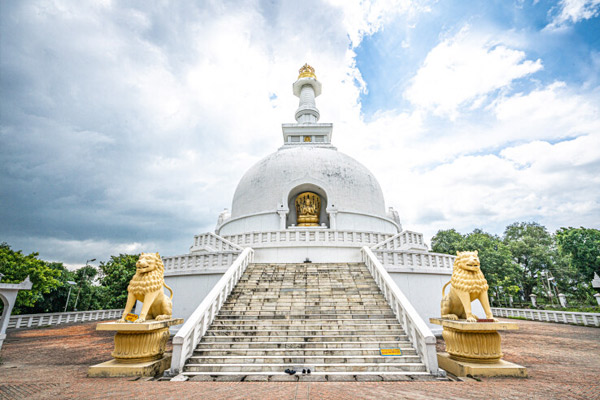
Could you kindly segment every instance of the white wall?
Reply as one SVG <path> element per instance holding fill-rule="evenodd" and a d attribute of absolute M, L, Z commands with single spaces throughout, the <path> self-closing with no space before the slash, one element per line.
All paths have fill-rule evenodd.
<path fill-rule="evenodd" d="M 332 263 L 355 262 L 361 262 L 361 257 L 360 248 L 356 247 L 292 247 L 255 248 L 254 263 L 302 263 L 307 258 L 314 263 Z"/>
<path fill-rule="evenodd" d="M 446 274 L 440 274 L 426 273 L 428 274 L 390 272 L 390 275 L 399 288 L 407 297 L 415 309 L 432 330 L 436 334 L 441 334 L 441 326 L 429 323 L 429 317 L 441 317 L 441 309 L 440 305 L 442 297 L 442 288 L 450 279 L 452 275 Z M 481 318 L 485 318 L 485 314 L 478 300 L 472 303 L 472 310 L 474 314 Z M 446 289 L 446 293 L 448 293 L 450 285 Z"/>
<path fill-rule="evenodd" d="M 179 276 L 165 276 L 165 282 L 173 291 L 173 317 L 187 319 L 202 301 L 223 275 L 223 273 L 217 273 L 215 274 L 181 275 Z M 171 333 L 176 333 L 182 325 L 171 327 Z M 168 295 L 168 290 L 165 291 Z"/>

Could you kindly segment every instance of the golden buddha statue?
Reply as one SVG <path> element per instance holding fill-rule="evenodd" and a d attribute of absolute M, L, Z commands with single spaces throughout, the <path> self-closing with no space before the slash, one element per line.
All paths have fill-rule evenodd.
<path fill-rule="evenodd" d="M 306 192 L 297 196 L 295 203 L 297 215 L 297 226 L 319 226 L 319 219 L 321 204 L 320 198 L 316 193 Z"/>

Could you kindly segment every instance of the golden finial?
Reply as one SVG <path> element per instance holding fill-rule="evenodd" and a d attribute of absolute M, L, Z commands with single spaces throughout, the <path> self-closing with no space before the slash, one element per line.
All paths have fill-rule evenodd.
<path fill-rule="evenodd" d="M 305 78 L 312 78 L 316 79 L 315 71 L 313 67 L 312 67 L 306 63 L 300 69 L 298 79 Z"/>

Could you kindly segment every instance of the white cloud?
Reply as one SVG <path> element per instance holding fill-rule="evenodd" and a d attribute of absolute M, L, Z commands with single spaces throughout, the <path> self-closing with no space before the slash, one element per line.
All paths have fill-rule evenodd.
<path fill-rule="evenodd" d="M 558 13 L 554 16 L 552 20 L 544 29 L 553 30 L 562 29 L 573 23 L 593 18 L 599 15 L 600 11 L 600 0 L 561 0 L 558 6 L 550 11 L 550 14 L 558 10 Z"/>
<path fill-rule="evenodd" d="M 378 31 L 388 22 L 392 20 L 399 15 L 403 14 L 411 18 L 421 13 L 429 12 L 431 10 L 429 4 L 432 2 L 428 0 L 327 0 L 327 2 L 343 10 L 343 22 L 353 47 L 358 46 L 365 35 L 370 35 Z"/>
<path fill-rule="evenodd" d="M 469 27 L 465 27 L 452 38 L 445 39 L 429 52 L 423 64 L 404 93 L 405 97 L 415 105 L 431 110 L 438 115 L 445 115 L 455 119 L 461 107 L 479 108 L 483 103 L 487 95 L 496 90 L 510 85 L 513 80 L 527 76 L 542 69 L 542 60 L 526 60 L 526 55 L 523 51 L 511 49 L 488 34 L 471 31 Z"/>

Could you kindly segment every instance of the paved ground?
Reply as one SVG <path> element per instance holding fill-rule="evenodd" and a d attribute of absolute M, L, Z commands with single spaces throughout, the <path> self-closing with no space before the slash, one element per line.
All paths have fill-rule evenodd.
<path fill-rule="evenodd" d="M 518 321 L 521 329 L 515 332 L 503 333 L 503 349 L 506 359 L 528 367 L 530 377 L 526 379 L 506 378 L 485 378 L 478 382 L 444 382 L 428 381 L 413 382 L 287 383 L 174 382 L 157 382 L 133 381 L 123 378 L 101 379 L 86 378 L 87 366 L 110 359 L 112 348 L 112 332 L 95 332 L 95 323 L 82 324 L 51 328 L 10 331 L 0 354 L 0 399 L 105 399 L 109 398 L 180 399 L 196 398 L 209 399 L 383 399 L 491 399 L 600 399 L 600 329 L 529 321 Z"/>

